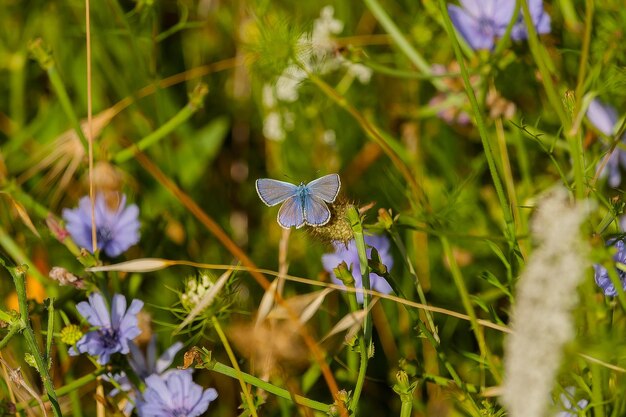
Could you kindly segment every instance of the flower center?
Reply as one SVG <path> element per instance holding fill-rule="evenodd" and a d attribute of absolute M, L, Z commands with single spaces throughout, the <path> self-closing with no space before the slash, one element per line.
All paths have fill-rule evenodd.
<path fill-rule="evenodd" d="M 113 236 L 112 237 L 113 234 L 110 228 L 106 226 L 102 226 L 97 229 L 96 233 L 97 239 L 101 246 L 105 246 L 112 240 Z"/>
<path fill-rule="evenodd" d="M 119 335 L 118 330 L 110 328 L 100 328 L 98 331 L 101 337 L 101 339 L 104 348 L 108 349 L 112 349 L 116 347 L 119 341 Z"/>
<path fill-rule="evenodd" d="M 491 18 L 485 17 L 483 16 L 478 19 L 478 29 L 481 34 L 487 37 L 494 37 L 495 35 L 495 26 L 494 22 Z"/>

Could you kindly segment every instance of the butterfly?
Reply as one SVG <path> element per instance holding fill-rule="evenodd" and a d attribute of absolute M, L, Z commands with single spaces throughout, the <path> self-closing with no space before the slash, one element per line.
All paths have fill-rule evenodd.
<path fill-rule="evenodd" d="M 293 227 L 299 228 L 305 225 L 316 226 L 322 226 L 330 222 L 331 214 L 326 203 L 333 203 L 338 195 L 341 184 L 339 174 L 329 174 L 312 181 L 307 184 L 301 183 L 297 185 L 282 181 L 264 178 L 256 180 L 256 189 L 260 198 L 266 205 L 271 207 L 284 202 L 280 208 L 277 217 L 278 224 L 285 229 Z"/>

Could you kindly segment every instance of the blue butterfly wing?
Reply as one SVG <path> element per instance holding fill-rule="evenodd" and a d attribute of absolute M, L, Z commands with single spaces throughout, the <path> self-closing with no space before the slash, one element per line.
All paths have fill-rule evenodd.
<path fill-rule="evenodd" d="M 292 196 L 286 200 L 280 208 L 278 213 L 277 220 L 280 226 L 287 229 L 293 227 L 300 228 L 305 224 L 304 213 L 304 209 L 301 198 L 298 196 Z"/>
<path fill-rule="evenodd" d="M 329 174 L 312 181 L 305 186 L 311 195 L 315 196 L 329 203 L 334 202 L 339 192 L 341 184 L 340 179 L 338 174 Z"/>
<path fill-rule="evenodd" d="M 306 224 L 313 226 L 322 226 L 326 224 L 330 221 L 331 214 L 329 209 L 325 202 L 320 198 L 316 196 L 311 194 L 306 196 L 304 200 L 304 215 Z"/>
<path fill-rule="evenodd" d="M 296 195 L 299 187 L 291 183 L 270 179 L 258 179 L 256 182 L 256 190 L 261 200 L 268 206 L 274 206 Z"/>

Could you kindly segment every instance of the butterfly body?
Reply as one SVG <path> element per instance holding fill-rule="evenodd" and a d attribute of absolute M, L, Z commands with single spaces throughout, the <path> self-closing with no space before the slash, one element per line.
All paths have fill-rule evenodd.
<path fill-rule="evenodd" d="M 287 182 L 264 178 L 256 180 L 256 190 L 262 201 L 269 207 L 283 203 L 278 213 L 277 220 L 280 226 L 284 228 L 294 227 L 299 228 L 305 225 L 316 226 L 323 226 L 330 221 L 331 213 L 326 203 L 333 203 L 338 195 L 341 183 L 338 174 L 329 174 L 306 184 L 302 182 L 298 185 L 292 184 Z"/>

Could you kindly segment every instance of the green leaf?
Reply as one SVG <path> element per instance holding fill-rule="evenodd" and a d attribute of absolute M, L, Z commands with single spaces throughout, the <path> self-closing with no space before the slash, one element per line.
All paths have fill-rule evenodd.
<path fill-rule="evenodd" d="M 178 175 L 183 186 L 187 189 L 193 188 L 201 178 L 207 167 L 216 157 L 227 135 L 230 125 L 230 120 L 225 116 L 214 119 L 196 133 L 196 137 L 187 141 L 177 154 L 178 164 L 181 168 Z"/>

